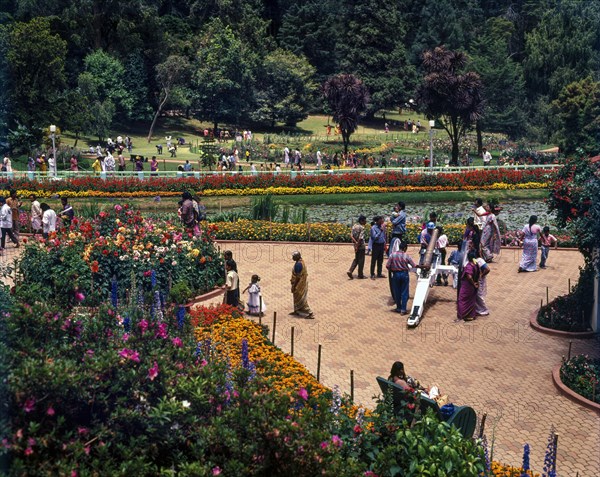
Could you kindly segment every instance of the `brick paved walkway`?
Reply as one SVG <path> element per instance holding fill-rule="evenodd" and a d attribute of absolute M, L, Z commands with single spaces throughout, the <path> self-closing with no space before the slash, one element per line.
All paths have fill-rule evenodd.
<path fill-rule="evenodd" d="M 529 328 L 529 317 L 545 297 L 548 285 L 550 299 L 567 292 L 569 278 L 575 283 L 582 260 L 578 252 L 551 250 L 547 269 L 533 273 L 517 274 L 520 251 L 504 250 L 488 277 L 488 305 L 492 314 L 470 323 L 455 322 L 455 290 L 451 287 L 435 287 L 431 290 L 423 321 L 418 328 L 409 330 L 404 317 L 390 311 L 387 279 L 371 280 L 349 280 L 345 275 L 354 254 L 350 245 L 315 245 L 240 243 L 220 244 L 232 250 L 240 270 L 240 285 L 244 289 L 253 273 L 259 273 L 268 312 L 264 322 L 271 325 L 273 311 L 277 311 L 276 345 L 289 352 L 291 327 L 295 326 L 295 356 L 316 375 L 318 345 L 322 344 L 321 380 L 328 386 L 339 385 L 343 392 L 350 393 L 350 369 L 355 371 L 355 401 L 369 407 L 374 405 L 372 398 L 380 392 L 374 377 L 380 375 L 386 377 L 394 360 L 403 361 L 409 373 L 425 384 L 437 384 L 453 403 L 472 405 L 479 415 L 488 413 L 486 433 L 490 441 L 494 438 L 494 459 L 515 465 L 521 464 L 523 443 L 530 443 L 532 467 L 541 472 L 549 428 L 553 424 L 559 434 L 558 470 L 560 476 L 585 477 L 600 475 L 600 416 L 559 395 L 552 382 L 551 370 L 568 351 L 568 340 L 538 333 Z M 309 275 L 309 302 L 316 316 L 314 321 L 288 317 L 292 304 L 289 282 L 292 266 L 291 253 L 300 249 L 307 264 Z M 573 340 L 572 353 L 600 354 L 598 340 Z M 8 244 L 1 262 L 9 262 L 19 251 Z M 416 281 L 411 273 L 411 298 Z M 416 248 L 409 248 L 409 252 L 416 258 Z"/>
<path fill-rule="evenodd" d="M 405 318 L 390 311 L 387 279 L 350 280 L 345 275 L 354 254 L 350 245 L 317 245 L 228 243 L 221 246 L 232 250 L 239 267 L 243 290 L 253 273 L 259 273 L 268 313 L 264 323 L 271 324 L 273 311 L 277 311 L 276 344 L 285 351 L 290 351 L 290 329 L 295 326 L 295 356 L 316 375 L 318 345 L 322 344 L 321 380 L 328 386 L 339 385 L 343 392 L 350 393 L 350 369 L 355 373 L 355 401 L 373 407 L 372 397 L 380 392 L 374 378 L 379 375 L 387 377 L 392 363 L 397 360 L 403 361 L 409 373 L 425 384 L 437 384 L 453 403 L 472 405 L 479 415 L 488 413 L 486 433 L 490 442 L 494 436 L 494 459 L 515 465 L 521 464 L 523 443 L 531 444 L 531 461 L 536 470 L 541 471 L 550 426 L 554 425 L 559 435 L 558 469 L 561 476 L 592 476 L 600 474 L 600 417 L 558 394 L 552 382 L 551 370 L 568 351 L 568 340 L 537 333 L 528 325 L 531 314 L 545 297 L 548 285 L 550 299 L 567 292 L 569 278 L 575 283 L 582 260 L 579 252 L 551 250 L 547 270 L 517 274 L 520 251 L 504 250 L 488 277 L 488 304 L 492 314 L 470 323 L 455 322 L 455 290 L 451 287 L 433 287 L 419 328 L 407 330 Z M 289 282 L 292 267 L 291 254 L 298 248 L 306 259 L 309 275 L 309 302 L 316 316 L 314 321 L 288 317 L 292 304 Z M 597 340 L 573 340 L 573 353 L 599 353 Z M 416 281 L 411 273 L 411 298 Z M 416 248 L 408 250 L 415 258 Z"/>

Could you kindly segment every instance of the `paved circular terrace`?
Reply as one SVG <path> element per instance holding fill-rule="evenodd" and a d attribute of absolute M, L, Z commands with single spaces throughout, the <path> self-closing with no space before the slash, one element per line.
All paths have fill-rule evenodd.
<path fill-rule="evenodd" d="M 374 405 L 373 397 L 379 393 L 376 376 L 388 377 L 392 362 L 402 360 L 408 372 L 425 384 L 437 384 L 453 403 L 471 405 L 479 416 L 487 412 L 486 434 L 490 442 L 494 440 L 494 459 L 514 465 L 521 465 L 523 443 L 530 443 L 532 467 L 541 473 L 549 429 L 553 424 L 559 434 L 558 471 L 561 476 L 591 476 L 600 474 L 600 416 L 560 395 L 553 385 L 551 374 L 553 368 L 568 351 L 569 340 L 535 332 L 528 324 L 531 314 L 545 297 L 548 285 L 550 300 L 567 292 L 569 277 L 575 283 L 582 258 L 576 251 L 551 250 L 547 269 L 532 273 L 517 273 L 520 250 L 503 250 L 488 277 L 488 305 L 492 314 L 469 323 L 455 321 L 456 292 L 451 286 L 431 289 L 422 324 L 417 329 L 406 329 L 406 317 L 390 311 L 388 279 L 349 280 L 346 274 L 353 257 L 351 245 L 231 242 L 220 246 L 232 250 L 239 269 L 241 290 L 247 285 L 252 274 L 259 273 L 267 311 L 264 323 L 272 325 L 273 311 L 277 312 L 276 345 L 289 353 L 291 326 L 295 327 L 295 357 L 316 375 L 318 344 L 322 345 L 321 381 L 331 387 L 337 384 L 343 392 L 350 393 L 350 369 L 355 371 L 355 401 L 369 407 Z M 287 316 L 293 304 L 289 281 L 292 267 L 291 255 L 294 250 L 300 250 L 306 262 L 309 275 L 309 303 L 316 316 L 314 321 Z M 573 340 L 572 353 L 600 354 L 597 340 Z M 416 283 L 415 275 L 411 273 L 411 299 Z M 417 248 L 411 247 L 408 251 L 416 258 Z M 370 260 L 367 256 L 365 269 L 367 274 Z"/>

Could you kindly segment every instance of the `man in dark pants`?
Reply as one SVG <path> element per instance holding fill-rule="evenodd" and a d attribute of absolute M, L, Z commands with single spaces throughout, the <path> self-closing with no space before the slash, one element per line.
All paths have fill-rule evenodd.
<path fill-rule="evenodd" d="M 385 219 L 381 216 L 376 216 L 373 220 L 373 224 L 371 228 L 370 234 L 372 242 L 372 253 L 370 271 L 371 279 L 375 279 L 375 264 L 377 264 L 377 278 L 386 278 L 382 273 L 383 262 L 386 239 L 385 229 L 383 225 Z"/>
<path fill-rule="evenodd" d="M 362 279 L 366 278 L 363 273 L 365 258 L 365 250 L 364 227 L 366 224 L 366 218 L 364 215 L 360 215 L 358 219 L 358 223 L 352 227 L 351 236 L 351 240 L 354 246 L 355 256 L 350 268 L 347 274 L 350 279 L 353 279 L 353 272 L 356 267 L 358 267 L 358 278 Z"/>

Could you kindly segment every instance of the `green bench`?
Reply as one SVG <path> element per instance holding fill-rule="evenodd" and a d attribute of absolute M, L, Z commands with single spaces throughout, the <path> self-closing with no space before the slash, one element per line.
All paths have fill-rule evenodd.
<path fill-rule="evenodd" d="M 450 417 L 444 418 L 441 413 L 437 402 L 421 394 L 420 403 L 420 410 L 421 414 L 425 414 L 427 409 L 431 409 L 436 416 L 442 421 L 455 426 L 465 438 L 472 438 L 477 424 L 477 419 L 475 411 L 470 406 L 454 406 L 454 412 Z M 400 386 L 392 382 L 381 377 L 376 377 L 377 381 L 384 396 L 392 393 L 393 410 L 395 415 L 401 415 L 404 411 L 402 407 L 402 396 L 408 392 Z"/>

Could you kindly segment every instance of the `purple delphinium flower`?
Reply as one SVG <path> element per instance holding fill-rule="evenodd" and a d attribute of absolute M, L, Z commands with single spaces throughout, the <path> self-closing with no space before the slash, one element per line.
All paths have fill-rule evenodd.
<path fill-rule="evenodd" d="M 529 444 L 525 443 L 523 453 L 523 457 L 522 472 L 521 477 L 526 477 L 528 476 L 527 471 L 530 470 L 530 448 Z"/>

